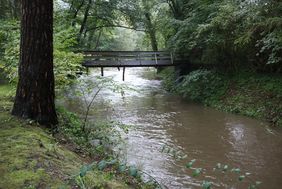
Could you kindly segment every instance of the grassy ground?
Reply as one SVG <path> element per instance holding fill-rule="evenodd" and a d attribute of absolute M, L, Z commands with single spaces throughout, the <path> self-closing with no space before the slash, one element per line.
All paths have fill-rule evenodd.
<path fill-rule="evenodd" d="M 241 75 L 237 75 L 231 78 L 229 82 L 226 94 L 215 104 L 211 103 L 209 104 L 219 109 L 252 117 L 267 121 L 274 125 L 278 126 L 282 126 L 282 76 L 255 74 L 256 75 L 248 74 L 243 74 Z"/>
<path fill-rule="evenodd" d="M 13 97 L 13 91 L 10 86 L 1 84 L 0 87 L 0 125 L 1 129 L 0 136 L 0 188 L 11 189 L 26 188 L 30 189 L 35 188 L 83 188 L 111 188 L 115 189 L 122 188 L 142 188 L 130 184 L 131 179 L 125 176 L 119 176 L 113 171 L 101 171 L 94 166 L 90 166 L 91 159 L 82 156 L 68 149 L 75 149 L 69 145 L 65 145 L 61 143 L 46 129 L 31 121 L 18 119 L 10 115 Z"/>
<path fill-rule="evenodd" d="M 258 74 L 243 72 L 235 74 L 231 76 L 209 71 L 195 71 L 184 77 L 183 82 L 176 82 L 177 78 L 175 78 L 173 70 L 167 70 L 161 74 L 164 79 L 163 83 L 166 89 L 179 94 L 188 99 L 196 101 L 217 109 L 238 114 L 244 115 L 270 122 L 273 125 L 278 126 L 282 126 L 282 75 L 266 74 Z"/>

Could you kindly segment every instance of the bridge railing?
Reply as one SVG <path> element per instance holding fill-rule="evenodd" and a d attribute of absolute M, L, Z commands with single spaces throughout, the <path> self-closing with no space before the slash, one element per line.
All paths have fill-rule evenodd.
<path fill-rule="evenodd" d="M 84 66 L 89 67 L 107 67 L 124 66 L 128 67 L 157 66 L 168 66 L 174 64 L 173 55 L 172 53 L 164 51 L 160 51 L 156 52 L 152 51 L 83 51 L 84 56 L 85 60 L 83 64 Z"/>

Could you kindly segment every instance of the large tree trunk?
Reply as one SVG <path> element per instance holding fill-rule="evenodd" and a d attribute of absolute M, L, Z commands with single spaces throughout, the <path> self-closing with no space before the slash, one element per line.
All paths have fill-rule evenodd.
<path fill-rule="evenodd" d="M 55 96 L 54 91 L 53 57 L 53 0 L 22 0 L 21 36 L 21 46 L 19 70 L 19 80 L 12 114 L 20 117 L 37 121 L 41 124 L 49 126 L 57 124 L 57 118 L 54 101 Z"/>

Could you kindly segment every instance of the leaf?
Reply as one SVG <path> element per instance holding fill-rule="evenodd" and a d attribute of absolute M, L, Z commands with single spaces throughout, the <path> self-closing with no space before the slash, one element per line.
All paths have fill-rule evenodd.
<path fill-rule="evenodd" d="M 250 189 L 256 189 L 257 188 L 256 185 L 252 184 L 247 188 Z"/>
<path fill-rule="evenodd" d="M 223 167 L 223 171 L 227 171 L 228 169 L 228 165 L 226 165 Z"/>
<path fill-rule="evenodd" d="M 222 167 L 221 163 L 217 163 L 216 168 L 217 169 L 221 169 L 221 165 Z"/>
<path fill-rule="evenodd" d="M 83 165 L 80 170 L 80 176 L 83 177 L 85 176 L 88 170 L 88 166 L 87 165 Z"/>
<path fill-rule="evenodd" d="M 186 166 L 188 168 L 192 168 L 193 165 L 196 161 L 196 159 L 191 160 L 188 164 L 187 162 Z"/>
<path fill-rule="evenodd" d="M 195 169 L 195 170 L 192 175 L 194 177 L 196 177 L 200 175 L 202 171 L 202 168 L 199 168 Z"/>
<path fill-rule="evenodd" d="M 230 171 L 238 174 L 242 171 L 238 168 L 234 168 Z"/>
<path fill-rule="evenodd" d="M 180 158 L 180 159 L 184 159 L 188 157 L 189 156 L 185 155 Z"/>
<path fill-rule="evenodd" d="M 203 181 L 202 188 L 205 189 L 211 189 L 212 183 L 208 181 Z"/>
<path fill-rule="evenodd" d="M 245 179 L 245 175 L 240 175 L 242 176 L 239 176 L 238 180 L 241 181 L 243 181 Z"/>
<path fill-rule="evenodd" d="M 100 170 L 104 170 L 106 167 L 107 166 L 107 162 L 104 160 L 103 160 L 99 162 L 98 165 L 98 169 Z"/>
<path fill-rule="evenodd" d="M 135 177 L 137 176 L 138 172 L 136 168 L 137 167 L 131 166 L 129 169 L 129 175 Z"/>
<path fill-rule="evenodd" d="M 113 165 L 117 163 L 117 160 L 115 159 L 113 160 L 112 160 L 106 163 L 109 165 Z"/>
<path fill-rule="evenodd" d="M 121 173 L 124 172 L 125 172 L 126 168 L 127 167 L 123 164 L 121 164 L 118 169 L 120 173 L 121 171 Z"/>

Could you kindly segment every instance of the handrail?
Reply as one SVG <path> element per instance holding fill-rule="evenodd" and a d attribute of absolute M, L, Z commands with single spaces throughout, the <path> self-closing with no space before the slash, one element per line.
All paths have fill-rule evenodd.
<path fill-rule="evenodd" d="M 91 51 L 87 50 L 89 51 L 80 51 L 83 52 L 85 61 L 84 60 L 83 66 L 90 67 L 120 67 L 124 66 L 129 67 L 139 67 L 146 66 L 144 67 L 157 66 L 174 66 L 175 63 L 173 54 L 171 52 L 165 51 Z"/>

